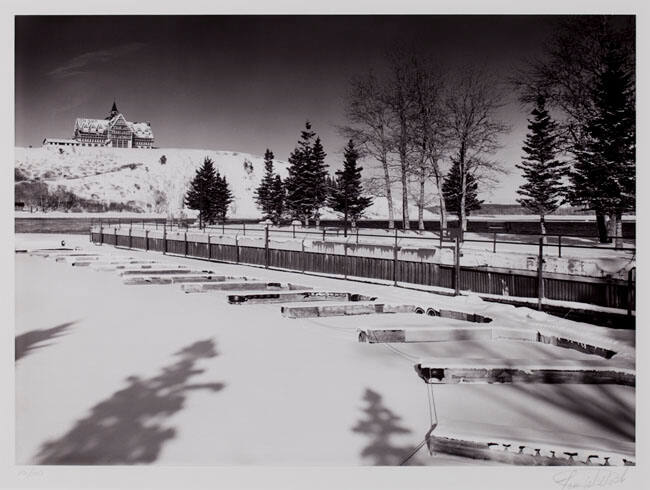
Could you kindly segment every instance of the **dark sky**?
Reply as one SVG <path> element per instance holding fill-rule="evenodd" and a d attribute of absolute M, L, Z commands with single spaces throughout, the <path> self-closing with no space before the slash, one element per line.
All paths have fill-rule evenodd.
<path fill-rule="evenodd" d="M 71 137 L 75 117 L 105 117 L 115 99 L 120 110 L 132 121 L 151 121 L 157 146 L 234 150 L 262 155 L 267 146 L 286 161 L 307 118 L 323 140 L 330 166 L 338 166 L 344 142 L 335 128 L 344 122 L 343 97 L 350 77 L 372 69 L 381 70 L 386 49 L 397 44 L 414 45 L 446 64 L 479 64 L 505 79 L 524 58 L 537 54 L 558 18 L 537 16 L 399 16 L 20 16 L 16 17 L 16 146 L 40 145 L 44 137 Z M 503 140 L 504 148 L 497 156 L 512 172 L 495 191 L 484 196 L 490 202 L 513 202 L 519 179 L 515 166 L 520 156 L 527 114 L 513 99 L 500 113 L 514 128 Z"/>

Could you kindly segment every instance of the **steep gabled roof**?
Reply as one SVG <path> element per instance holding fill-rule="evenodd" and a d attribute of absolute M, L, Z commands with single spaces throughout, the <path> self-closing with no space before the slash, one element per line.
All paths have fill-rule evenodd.
<path fill-rule="evenodd" d="M 128 127 L 130 123 L 126 121 L 126 120 L 122 114 L 118 114 L 109 120 L 109 128 L 111 128 L 121 119 Z M 129 129 L 131 129 L 130 126 Z"/>
<path fill-rule="evenodd" d="M 136 137 L 141 138 L 146 138 L 153 139 L 153 133 L 151 128 L 149 124 L 143 122 L 135 123 L 127 122 L 131 130 L 132 130 Z"/>
<path fill-rule="evenodd" d="M 75 122 L 75 129 L 86 133 L 105 134 L 107 130 L 109 125 L 109 121 L 100 119 L 82 118 L 77 118 Z"/>
<path fill-rule="evenodd" d="M 127 121 L 122 114 L 119 114 L 109 120 L 101 119 L 77 118 L 75 122 L 75 131 L 78 130 L 81 132 L 90 134 L 105 135 L 110 128 L 121 118 L 126 124 L 136 137 L 146 139 L 153 139 L 153 134 L 150 124 L 143 122 L 131 122 Z"/>

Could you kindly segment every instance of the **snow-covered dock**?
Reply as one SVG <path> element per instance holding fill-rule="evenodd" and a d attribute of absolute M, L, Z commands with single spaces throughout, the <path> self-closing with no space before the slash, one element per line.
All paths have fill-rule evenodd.
<path fill-rule="evenodd" d="M 454 361 L 427 361 L 416 364 L 415 369 L 419 376 L 427 383 L 533 383 L 556 384 L 566 383 L 571 384 L 617 384 L 627 386 L 635 386 L 636 375 L 634 369 L 619 368 L 609 363 L 596 360 L 582 360 L 577 363 L 575 361 L 557 360 L 547 364 L 527 359 L 511 359 L 505 360 L 483 359 L 459 359 Z"/>
<path fill-rule="evenodd" d="M 216 283 L 134 288 L 124 286 L 118 270 L 102 272 L 24 253 L 16 256 L 16 404 L 16 463 L 54 464 L 82 462 L 89 464 L 262 464 L 313 465 L 398 464 L 415 450 L 431 426 L 425 390 L 432 386 L 438 417 L 434 437 L 457 436 L 463 440 L 518 441 L 560 452 L 583 447 L 579 456 L 621 454 L 629 461 L 634 461 L 635 415 L 635 388 L 616 384 L 456 384 L 426 385 L 413 370 L 415 363 L 434 359 L 450 365 L 458 358 L 538 360 L 541 366 L 564 360 L 592 362 L 596 356 L 577 349 L 559 349 L 550 342 L 523 342 L 515 338 L 481 339 L 460 337 L 448 342 L 358 343 L 359 329 L 447 329 L 451 328 L 517 330 L 524 324 L 532 331 L 596 345 L 614 352 L 609 361 L 613 366 L 635 369 L 634 332 L 609 329 L 560 319 L 530 309 L 483 302 L 476 296 L 448 297 L 383 285 L 356 283 L 286 272 L 228 264 L 211 264 L 218 275 L 259 278 L 237 283 L 240 288 L 252 283 L 275 288 L 301 285 L 298 290 L 352 292 L 376 298 L 378 304 L 418 305 L 492 318 L 488 325 L 452 318 L 404 313 L 284 319 L 278 304 L 253 304 L 245 308 L 228 305 L 227 296 L 243 290 L 197 295 L 182 294 L 186 288 L 220 285 Z M 154 259 L 160 264 L 196 268 L 197 261 L 155 253 L 95 247 L 81 236 L 77 244 L 87 250 Z M 407 464 L 477 464 L 472 455 L 448 454 L 420 450 Z M 59 243 L 61 237 L 38 236 L 43 248 Z M 29 237 L 18 237 L 17 248 L 34 249 Z"/>

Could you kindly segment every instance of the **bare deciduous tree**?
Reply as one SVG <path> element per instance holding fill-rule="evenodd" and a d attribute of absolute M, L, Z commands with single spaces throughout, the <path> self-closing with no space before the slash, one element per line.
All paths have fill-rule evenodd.
<path fill-rule="evenodd" d="M 408 205 L 408 181 L 411 168 L 410 162 L 412 145 L 411 132 L 414 110 L 414 101 L 412 87 L 414 60 L 414 55 L 401 48 L 397 48 L 389 53 L 390 76 L 388 84 L 387 101 L 393 116 L 392 121 L 392 137 L 398 157 L 401 188 L 403 229 L 410 229 L 410 221 Z"/>
<path fill-rule="evenodd" d="M 461 74 L 446 102 L 449 117 L 447 126 L 452 147 L 452 159 L 458 162 L 461 177 L 460 200 L 461 219 L 460 228 L 466 232 L 467 220 L 465 212 L 466 176 L 469 173 L 485 182 L 494 172 L 504 172 L 499 163 L 489 158 L 500 148 L 499 137 L 510 130 L 508 126 L 497 119 L 496 112 L 502 105 L 502 96 L 497 88 L 496 82 L 484 71 L 467 67 Z"/>
<path fill-rule="evenodd" d="M 440 67 L 433 65 L 430 61 L 413 58 L 413 69 L 412 90 L 414 101 L 414 112 L 412 133 L 415 150 L 414 167 L 413 172 L 416 177 L 419 189 L 417 199 L 419 214 L 419 228 L 424 230 L 423 211 L 425 204 L 425 185 L 428 180 L 432 179 L 436 187 L 440 211 L 440 228 L 443 234 L 447 227 L 446 209 L 442 191 L 443 174 L 439 164 L 446 149 L 447 141 L 447 116 L 445 103 L 445 82 Z"/>
<path fill-rule="evenodd" d="M 350 124 L 339 129 L 348 138 L 352 139 L 359 148 L 362 157 L 371 157 L 380 163 L 383 175 L 382 190 L 376 189 L 374 194 L 386 197 L 388 206 L 389 228 L 394 228 L 394 211 L 391 187 L 392 179 L 389 159 L 391 150 L 390 127 L 391 113 L 386 98 L 385 88 L 372 72 L 365 77 L 353 80 L 347 96 L 346 116 Z"/>

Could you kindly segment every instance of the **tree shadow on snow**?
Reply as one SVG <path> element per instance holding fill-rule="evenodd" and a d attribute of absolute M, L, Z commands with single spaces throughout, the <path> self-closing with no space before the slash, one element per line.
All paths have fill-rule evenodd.
<path fill-rule="evenodd" d="M 26 356 L 35 350 L 52 344 L 50 343 L 43 343 L 49 340 L 54 339 L 66 333 L 69 328 L 78 322 L 75 321 L 71 322 L 67 322 L 52 328 L 37 330 L 33 330 L 15 337 L 15 362 Z"/>
<path fill-rule="evenodd" d="M 480 391 L 485 398 L 504 405 L 535 422 L 537 429 L 564 432 L 567 426 L 567 419 L 586 422 L 598 427 L 607 437 L 620 441 L 634 442 L 635 438 L 635 409 L 634 402 L 630 403 L 630 393 L 634 393 L 635 388 L 610 384 L 565 384 L 514 383 L 510 384 L 478 385 L 466 384 L 463 389 Z M 573 358 L 572 351 L 560 347 L 548 346 L 540 359 L 541 363 L 553 366 L 553 361 Z M 499 349 L 499 342 L 484 342 L 482 346 L 484 359 L 501 359 L 505 366 L 513 366 L 517 360 L 505 358 Z M 602 359 L 597 356 L 585 356 L 589 358 Z"/>
<path fill-rule="evenodd" d="M 366 435 L 370 440 L 368 445 L 362 450 L 361 455 L 364 459 L 369 460 L 370 464 L 379 466 L 388 465 L 399 465 L 413 450 L 415 446 L 400 446 L 393 443 L 390 439 L 395 435 L 411 434 L 411 430 L 400 425 L 401 418 L 383 404 L 381 395 L 370 389 L 366 389 L 363 400 L 368 404 L 363 410 L 365 418 L 361 420 L 352 428 L 353 432 Z"/>
<path fill-rule="evenodd" d="M 58 439 L 44 443 L 36 457 L 37 464 L 69 464 L 144 464 L 156 461 L 164 443 L 175 437 L 176 429 L 165 425 L 165 419 L 182 410 L 188 391 L 204 389 L 217 392 L 224 388 L 224 383 L 212 383 L 190 384 L 189 379 L 204 372 L 204 369 L 196 369 L 195 364 L 201 359 L 212 358 L 218 356 L 213 339 L 196 342 L 174 354 L 181 358 L 176 363 L 163 367 L 157 376 L 147 379 L 131 376 L 127 378 L 129 385 L 93 407 L 89 416 L 77 422 L 73 428 Z"/>

